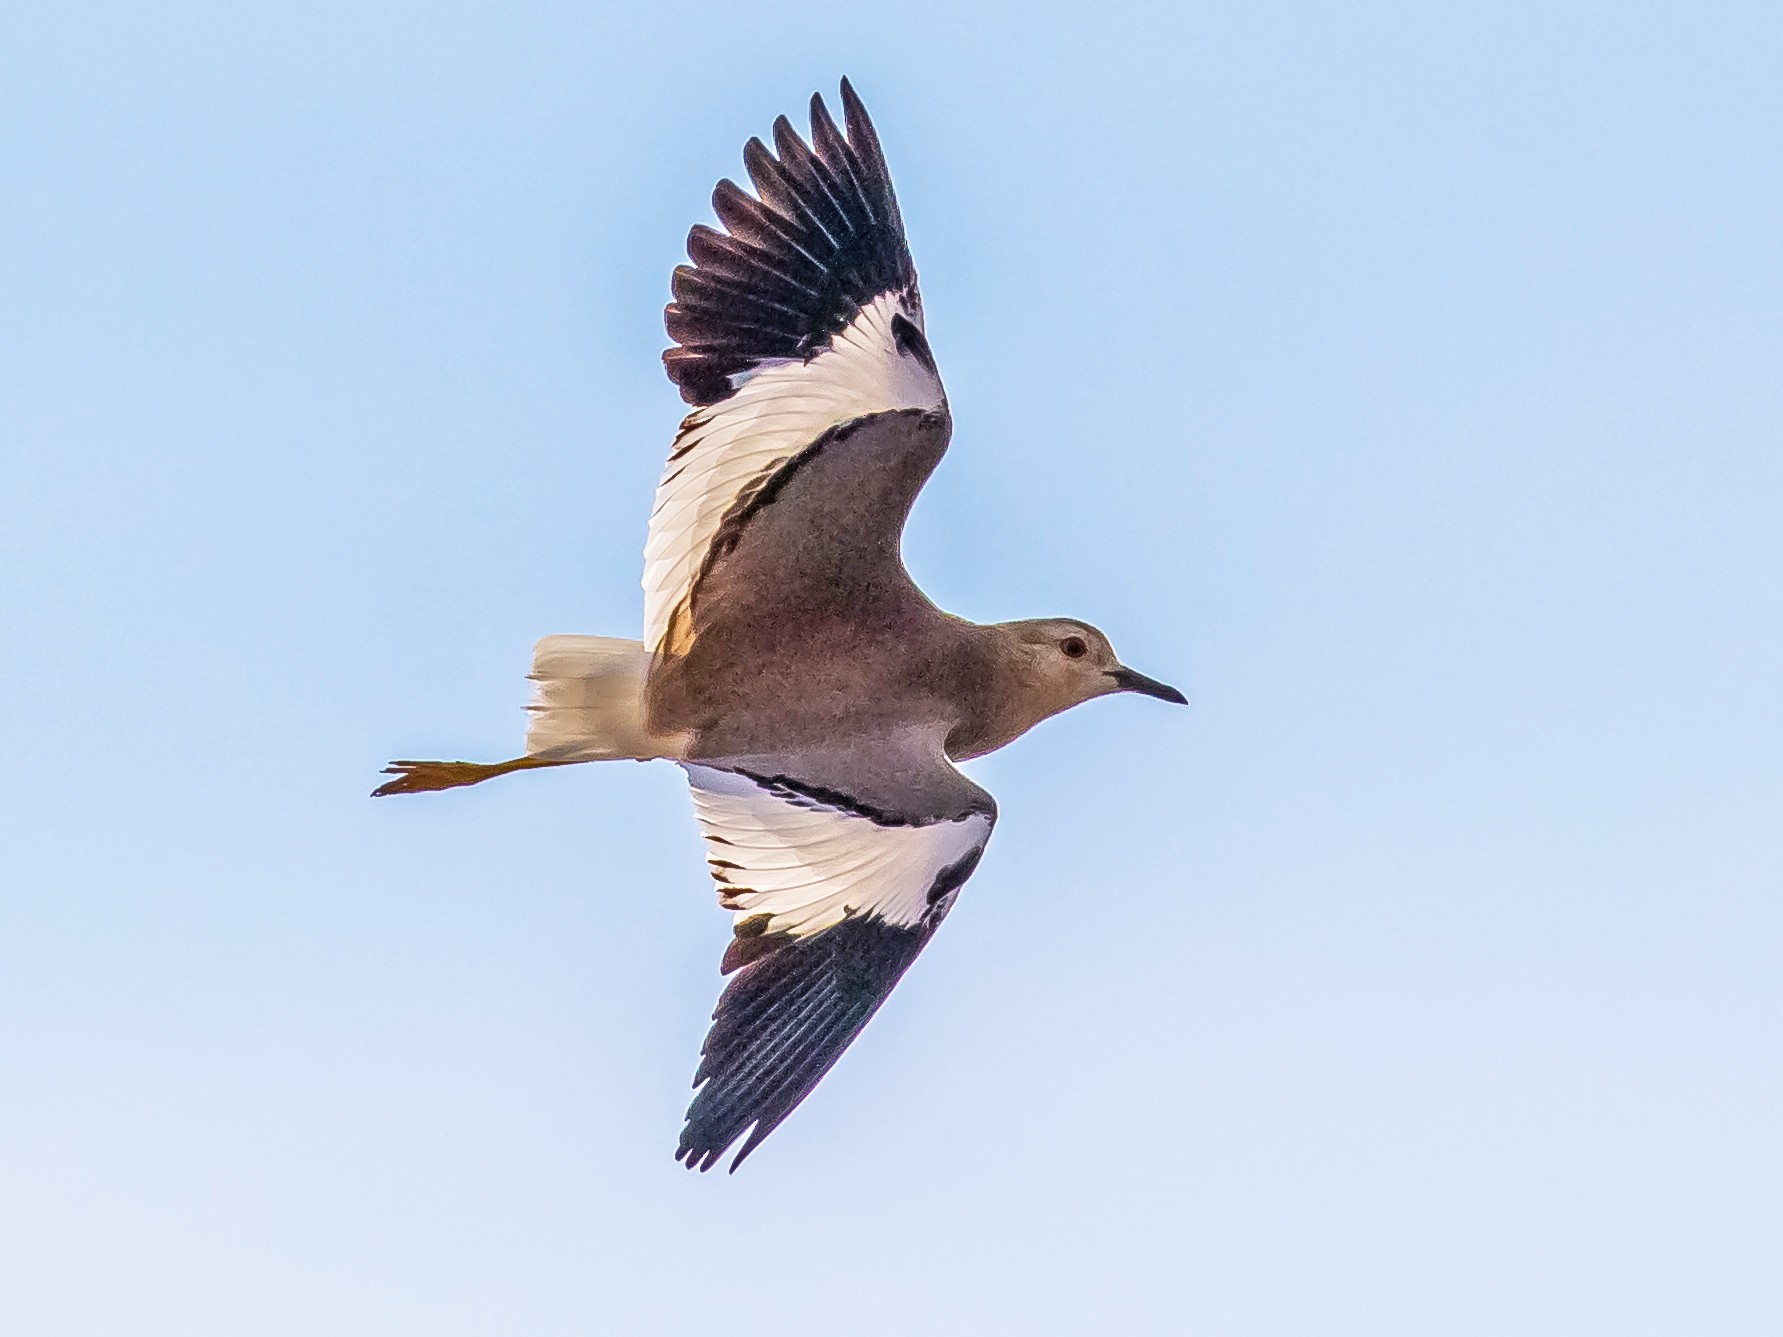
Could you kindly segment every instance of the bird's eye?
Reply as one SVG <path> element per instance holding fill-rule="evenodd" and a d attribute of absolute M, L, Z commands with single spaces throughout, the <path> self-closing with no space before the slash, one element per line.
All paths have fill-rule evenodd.
<path fill-rule="evenodd" d="M 1060 649 L 1065 656 L 1072 659 L 1080 659 L 1088 652 L 1087 642 L 1083 638 L 1076 636 L 1071 636 L 1064 639 L 1060 644 Z"/>

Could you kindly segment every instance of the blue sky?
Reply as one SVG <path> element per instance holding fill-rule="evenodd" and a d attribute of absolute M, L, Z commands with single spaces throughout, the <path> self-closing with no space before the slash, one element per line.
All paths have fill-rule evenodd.
<path fill-rule="evenodd" d="M 1512 4 L 900 6 L 838 10 L 518 4 L 27 6 L 0 46 L 0 1012 L 0 1329 L 29 1334 L 750 1333 L 1774 1334 L 1783 1323 L 1783 704 L 1783 83 L 1783 17 L 1774 5 Z M 1003 808 L 992 849 L 938 938 L 840 1067 L 735 1178 L 690 1175 L 670 1160 L 725 938 L 678 772 L 626 764 L 518 777 L 457 795 L 370 802 L 387 758 L 513 753 L 531 641 L 549 631 L 635 632 L 646 508 L 681 406 L 658 366 L 668 271 L 744 141 L 848 73 L 875 114 L 897 180 L 957 431 L 908 533 L 909 565 L 943 605 L 979 619 L 1072 614 L 1104 626 L 1127 661 L 1188 691 L 1188 712 L 1131 697 L 1092 704 L 971 768 Z"/>

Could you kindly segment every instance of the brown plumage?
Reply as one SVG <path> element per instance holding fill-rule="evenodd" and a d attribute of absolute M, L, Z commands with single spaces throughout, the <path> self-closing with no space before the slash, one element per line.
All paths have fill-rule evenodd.
<path fill-rule="evenodd" d="M 1047 717 L 1098 696 L 1131 691 L 1181 703 L 1181 693 L 1123 667 L 1102 632 L 1069 618 L 979 625 L 939 610 L 913 583 L 900 558 L 903 527 L 917 494 L 947 450 L 952 421 L 928 340 L 898 208 L 876 134 L 845 80 L 845 137 L 815 98 L 811 147 L 782 119 L 773 127 L 777 156 L 753 139 L 744 154 L 757 197 L 722 181 L 713 202 L 726 233 L 696 226 L 672 283 L 666 368 L 690 404 L 657 492 L 645 559 L 645 639 L 549 636 L 535 650 L 536 701 L 525 756 L 501 764 L 394 762 L 379 795 L 459 787 L 513 771 L 616 758 L 673 760 L 686 768 L 722 905 L 736 917 L 722 969 L 734 975 L 715 1013 L 678 1157 L 703 1169 L 747 1132 L 738 1162 L 799 1103 L 850 1043 L 945 916 L 979 860 L 995 819 L 995 803 L 952 764 L 1002 747 Z"/>

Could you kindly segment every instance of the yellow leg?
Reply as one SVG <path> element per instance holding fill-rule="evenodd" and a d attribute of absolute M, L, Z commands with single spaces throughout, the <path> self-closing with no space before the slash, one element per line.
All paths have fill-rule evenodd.
<path fill-rule="evenodd" d="M 523 757 L 500 763 L 484 764 L 467 762 L 395 761 L 385 768 L 384 773 L 398 777 L 383 784 L 373 791 L 374 797 L 445 789 L 476 784 L 493 777 L 521 770 L 571 764 L 571 762 L 529 757 Z"/>

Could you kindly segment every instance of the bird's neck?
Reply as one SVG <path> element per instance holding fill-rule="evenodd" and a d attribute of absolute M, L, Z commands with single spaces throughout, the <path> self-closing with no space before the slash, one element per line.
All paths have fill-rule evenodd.
<path fill-rule="evenodd" d="M 974 671 L 966 676 L 966 690 L 960 694 L 958 721 L 948 735 L 947 751 L 956 761 L 981 756 L 1005 746 L 1043 720 L 1069 706 L 1069 701 L 1052 701 L 1034 675 L 1031 657 L 1003 626 L 972 624 L 969 642 Z"/>

